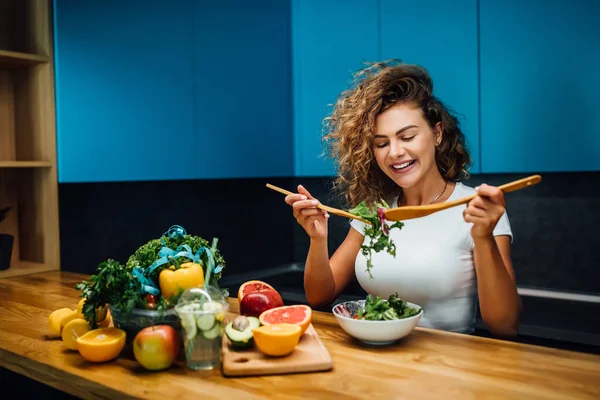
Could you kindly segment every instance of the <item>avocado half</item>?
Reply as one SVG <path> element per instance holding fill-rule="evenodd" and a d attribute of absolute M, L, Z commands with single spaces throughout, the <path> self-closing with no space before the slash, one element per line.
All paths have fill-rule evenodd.
<path fill-rule="evenodd" d="M 251 316 L 238 316 L 232 321 L 228 323 L 225 329 L 226 334 L 234 347 L 239 348 L 247 348 L 252 346 L 253 342 L 253 329 L 260 327 L 260 322 L 258 318 Z"/>

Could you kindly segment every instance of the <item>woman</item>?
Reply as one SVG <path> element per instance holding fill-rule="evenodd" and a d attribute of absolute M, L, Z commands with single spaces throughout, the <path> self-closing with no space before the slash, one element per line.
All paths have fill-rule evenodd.
<path fill-rule="evenodd" d="M 355 276 L 365 292 L 385 298 L 396 292 L 405 300 L 421 305 L 425 310 L 420 326 L 459 332 L 470 333 L 474 330 L 477 299 L 485 325 L 494 335 L 516 335 L 521 307 L 511 261 L 512 234 L 505 208 L 503 193 L 497 188 L 485 184 L 473 189 L 459 182 L 468 175 L 465 168 L 471 161 L 456 119 L 433 94 L 433 84 L 426 70 L 418 66 L 392 62 L 383 62 L 371 65 L 358 73 L 353 87 L 341 94 L 330 116 L 326 118 L 326 141 L 331 154 L 338 164 L 337 188 L 342 190 L 350 208 L 364 200 L 371 206 L 375 201 L 384 200 L 392 207 L 432 204 L 454 200 L 475 193 L 479 194 L 468 205 L 455 207 L 425 217 L 403 221 L 404 227 L 390 230 L 390 237 L 396 246 L 396 257 L 384 251 L 372 254 L 371 278 L 366 270 L 366 260 L 359 250 L 365 239 L 363 233 L 364 223 L 352 219 L 347 237 L 330 259 L 327 242 L 328 214 L 315 206 L 319 203 L 300 185 L 296 194 L 286 196 L 285 202 L 293 207 L 293 215 L 311 238 L 306 262 L 304 283 L 307 300 L 314 307 L 331 304 Z"/>

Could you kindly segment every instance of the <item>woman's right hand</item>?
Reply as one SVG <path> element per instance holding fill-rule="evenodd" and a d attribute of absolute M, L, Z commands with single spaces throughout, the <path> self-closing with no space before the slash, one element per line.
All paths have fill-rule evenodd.
<path fill-rule="evenodd" d="M 298 194 L 293 194 L 285 196 L 285 202 L 293 207 L 293 214 L 297 221 L 311 238 L 327 238 L 327 222 L 329 215 L 327 212 L 316 207 L 319 202 L 301 185 L 298 185 Z"/>

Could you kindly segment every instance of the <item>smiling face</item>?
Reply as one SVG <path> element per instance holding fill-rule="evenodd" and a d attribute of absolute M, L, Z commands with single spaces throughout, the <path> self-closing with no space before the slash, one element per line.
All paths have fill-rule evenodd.
<path fill-rule="evenodd" d="M 441 139 L 441 131 L 438 123 L 433 131 L 422 114 L 422 110 L 407 104 L 397 104 L 380 114 L 376 120 L 376 129 L 373 141 L 373 151 L 377 163 L 383 172 L 402 188 L 411 188 L 428 176 L 439 174 L 436 163 L 435 148 Z"/>

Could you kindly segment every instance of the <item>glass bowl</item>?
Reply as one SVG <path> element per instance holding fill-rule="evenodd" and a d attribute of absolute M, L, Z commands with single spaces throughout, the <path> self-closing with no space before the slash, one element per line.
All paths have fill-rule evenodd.
<path fill-rule="evenodd" d="M 180 319 L 173 308 L 168 309 L 161 312 L 153 310 L 141 309 L 133 309 L 128 315 L 114 308 L 113 306 L 109 305 L 109 309 L 112 317 L 114 326 L 118 328 L 123 329 L 126 333 L 126 341 L 131 343 L 139 331 L 146 327 L 157 325 L 170 325 L 181 335 L 181 328 Z"/>

